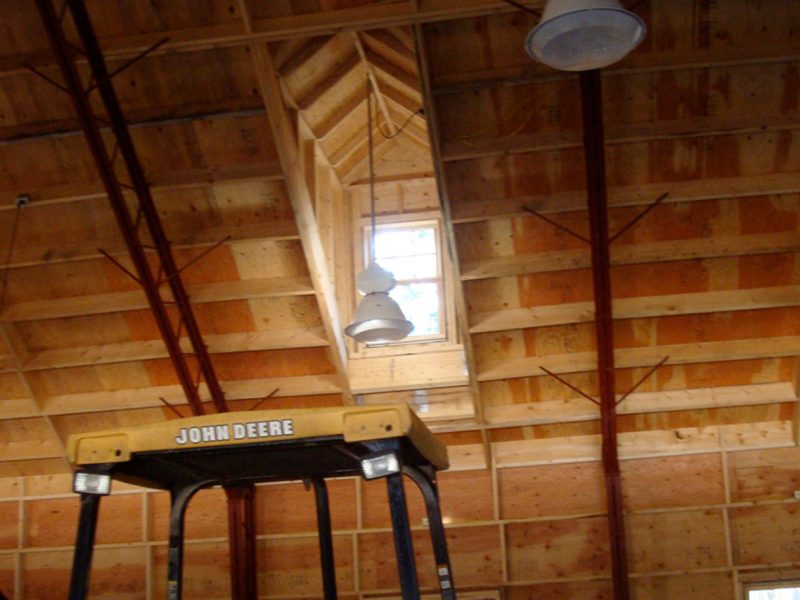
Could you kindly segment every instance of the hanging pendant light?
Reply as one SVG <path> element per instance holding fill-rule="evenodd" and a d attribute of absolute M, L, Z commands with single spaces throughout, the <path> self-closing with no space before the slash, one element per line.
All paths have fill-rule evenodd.
<path fill-rule="evenodd" d="M 396 282 L 392 273 L 381 267 L 375 261 L 376 213 L 375 203 L 373 142 L 372 131 L 371 85 L 368 78 L 367 83 L 368 140 L 370 191 L 371 229 L 370 261 L 368 267 L 357 275 L 357 287 L 364 296 L 356 309 L 353 322 L 345 328 L 345 334 L 362 343 L 377 343 L 399 341 L 408 336 L 414 329 L 413 323 L 406 319 L 399 305 L 388 294 L 395 287 Z"/>
<path fill-rule="evenodd" d="M 639 45 L 646 32 L 646 26 L 640 17 L 622 7 L 619 0 L 548 0 L 540 22 L 526 37 L 525 48 L 530 56 L 553 68 L 568 71 L 580 71 L 603 68 L 619 61 Z"/>

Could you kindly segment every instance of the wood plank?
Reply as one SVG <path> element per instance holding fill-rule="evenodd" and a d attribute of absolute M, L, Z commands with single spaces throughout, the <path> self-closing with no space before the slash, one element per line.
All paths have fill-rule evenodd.
<path fill-rule="evenodd" d="M 669 203 L 680 203 L 719 199 L 800 193 L 800 180 L 795 173 L 774 173 L 770 174 L 702 179 L 608 187 L 609 207 L 642 206 L 648 205 L 666 192 L 670 195 L 662 202 Z M 499 218 L 530 216 L 522 207 L 527 206 L 543 214 L 586 210 L 587 199 L 584 191 L 503 198 L 464 198 L 453 206 L 454 223 L 466 223 Z"/>
<path fill-rule="evenodd" d="M 645 318 L 672 315 L 699 314 L 796 306 L 800 306 L 800 289 L 797 285 L 771 288 L 760 288 L 628 298 L 620 298 L 613 301 L 615 319 Z M 470 315 L 470 334 L 588 322 L 594 321 L 594 307 L 592 302 L 582 302 L 477 313 Z"/>
<path fill-rule="evenodd" d="M 0 321 L 24 321 L 98 314 L 147 309 L 149 306 L 143 291 L 130 291 L 33 301 L 9 305 L 0 315 Z M 186 286 L 193 303 L 221 302 L 235 300 L 292 296 L 313 295 L 313 289 L 307 277 L 283 277 L 277 278 L 240 280 Z"/>
<path fill-rule="evenodd" d="M 422 361 L 420 355 L 414 354 L 353 359 L 350 361 L 349 376 L 354 393 L 374 393 L 390 391 L 463 386 L 469 383 L 463 348 L 437 353 L 427 353 Z"/>
<path fill-rule="evenodd" d="M 215 184 L 231 184 L 264 181 L 274 181 L 284 178 L 278 162 L 255 162 L 221 168 L 207 169 L 192 169 L 152 174 L 149 179 L 154 197 L 185 189 L 212 189 Z M 0 210 L 16 210 L 15 199 L 19 194 L 28 194 L 31 198 L 31 203 L 27 209 L 54 204 L 59 204 L 106 198 L 101 181 L 87 183 L 54 185 L 33 189 L 11 189 L 0 196 Z"/>
<path fill-rule="evenodd" d="M 74 347 L 45 351 L 35 354 L 22 365 L 22 371 L 28 371 L 157 359 L 169 357 L 163 342 L 159 340 L 141 341 L 81 347 Z M 206 335 L 204 338 L 210 354 L 324 346 L 328 343 L 321 327 L 305 330 L 279 330 L 226 334 Z M 190 354 L 192 350 L 187 338 L 181 338 L 182 351 Z"/>
<path fill-rule="evenodd" d="M 309 110 L 329 90 L 351 74 L 358 68 L 362 67 L 362 62 L 357 52 L 350 55 L 332 72 L 327 76 L 307 94 L 301 98 L 297 99 L 297 105 L 302 110 Z M 274 84 L 277 85 L 277 79 Z"/>
<path fill-rule="evenodd" d="M 728 425 L 668 430 L 625 432 L 619 434 L 620 459 L 625 460 L 717 452 L 724 447 L 736 450 L 789 447 L 793 444 L 791 437 L 791 425 L 787 420 L 743 425 Z M 601 435 L 590 435 L 497 442 L 492 444 L 494 450 L 498 468 L 600 461 Z"/>
<path fill-rule="evenodd" d="M 653 392 L 637 392 L 630 395 L 617 408 L 618 414 L 642 414 L 688 410 L 686 411 L 792 402 L 797 400 L 798 396 L 789 382 L 774 383 L 659 391 Z M 548 401 L 520 404 L 486 406 L 484 410 L 487 427 L 494 428 L 517 426 L 529 426 L 560 423 L 599 420 L 599 412 L 595 406 L 583 398 L 575 398 L 562 401 Z M 618 393 L 617 400 L 623 397 Z"/>
<path fill-rule="evenodd" d="M 611 266 L 647 263 L 766 254 L 800 252 L 800 231 L 772 234 L 752 234 L 746 235 L 621 245 L 611 248 Z M 521 275 L 524 274 L 590 268 L 591 264 L 589 249 L 557 251 L 488 258 L 464 262 L 462 266 L 462 281 Z"/>
<path fill-rule="evenodd" d="M 421 102 L 420 91 L 420 82 L 416 77 L 368 49 L 365 55 L 375 71 L 376 77 L 382 82 L 387 82 L 387 85 L 395 88 L 408 97 Z"/>
<path fill-rule="evenodd" d="M 364 66 L 371 85 L 371 92 L 377 100 L 378 108 L 383 116 L 383 119 L 389 130 L 389 135 L 393 136 L 396 132 L 397 128 L 390 113 L 385 99 L 382 93 L 381 84 L 378 80 L 370 62 L 369 61 L 359 34 L 358 32 L 352 32 L 352 38 L 359 56 Z"/>
<path fill-rule="evenodd" d="M 133 58 L 164 38 L 169 40 L 150 54 L 152 56 L 245 46 L 257 43 L 323 35 L 335 35 L 343 30 L 399 27 L 412 24 L 442 21 L 499 13 L 505 13 L 516 10 L 500 0 L 427 0 L 420 6 L 405 0 L 400 3 L 366 5 L 350 8 L 326 10 L 305 14 L 256 19 L 250 28 L 243 28 L 239 22 L 228 22 L 202 27 L 106 37 L 103 41 L 104 57 L 109 64 Z M 0 62 L 0 77 L 27 73 L 22 64 L 45 68 L 53 66 L 53 59 L 48 51 L 6 56 Z M 542 7 L 543 0 L 528 1 L 531 6 Z M 78 56 L 77 64 L 81 65 L 85 62 Z"/>
<path fill-rule="evenodd" d="M 412 71 L 416 70 L 416 57 L 414 52 L 388 29 L 371 29 L 361 33 L 365 42 L 371 49 L 375 53 L 381 56 L 385 59 L 398 65 L 408 71 Z"/>
<path fill-rule="evenodd" d="M 756 338 L 737 340 L 716 341 L 635 348 L 619 348 L 615 350 L 617 368 L 648 367 L 658 363 L 663 357 L 669 356 L 669 365 L 703 363 L 795 356 L 800 345 L 800 335 L 770 338 Z M 535 357 L 513 358 L 500 361 L 486 361 L 478 365 L 478 381 L 489 381 L 538 376 L 544 375 L 539 367 L 544 367 L 556 373 L 576 373 L 596 370 L 596 352 L 577 352 L 572 353 L 546 355 Z"/>
<path fill-rule="evenodd" d="M 50 458 L 0 462 L 0 477 L 7 478 L 14 477 L 71 473 L 72 469 L 64 456 L 57 458 Z"/>
<path fill-rule="evenodd" d="M 468 387 L 461 387 L 457 388 L 447 388 L 397 391 L 374 394 L 359 395 L 360 403 L 367 405 L 377 405 L 401 403 L 410 404 L 420 418 L 427 424 L 432 424 L 443 421 L 448 422 L 452 420 L 473 419 L 475 414 L 471 393 Z"/>
<path fill-rule="evenodd" d="M 159 407 L 164 406 L 158 398 L 163 398 L 172 405 L 181 405 L 187 403 L 181 387 L 177 385 L 170 385 L 107 391 L 101 391 L 65 394 L 46 397 L 41 400 L 43 414 L 51 415 L 98 412 L 120 409 Z M 248 380 L 226 381 L 222 383 L 228 401 L 249 399 L 259 400 L 277 388 L 278 390 L 274 397 L 285 397 L 315 395 L 336 394 L 341 392 L 334 375 L 312 375 L 295 377 L 279 377 Z M 205 385 L 201 384 L 201 397 L 209 397 Z"/>
<path fill-rule="evenodd" d="M 622 62 L 603 69 L 604 76 L 625 75 L 645 72 L 676 71 L 737 66 L 797 62 L 800 58 L 794 49 L 779 45 L 762 47 L 746 46 L 717 46 L 707 48 L 698 47 L 660 50 L 632 53 Z M 570 73 L 558 73 L 535 64 L 519 64 L 483 70 L 473 70 L 438 74 L 434 86 L 434 95 L 459 94 L 487 87 L 525 85 L 570 78 Z"/>
<path fill-rule="evenodd" d="M 344 123 L 345 119 L 355 112 L 359 111 L 366 106 L 366 90 L 359 90 L 343 105 L 338 107 L 322 121 L 313 127 L 309 126 L 312 130 L 317 140 L 324 140 L 334 132 L 340 125 Z M 331 162 L 334 162 L 331 157 Z"/>
<path fill-rule="evenodd" d="M 89 239 L 71 243 L 60 241 L 40 246 L 22 246 L 16 249 L 8 268 L 18 268 L 57 263 L 97 259 L 101 256 L 98 250 L 99 247 L 112 257 L 123 258 L 129 255 L 124 240 L 119 236 L 97 239 Z M 294 221 L 285 221 L 281 220 L 247 224 L 234 224 L 192 231 L 189 235 L 171 240 L 171 247 L 175 250 L 213 247 L 224 239 L 223 246 L 232 246 L 238 242 L 261 240 L 284 241 L 300 239 Z M 152 250 L 146 250 L 146 254 L 153 254 Z"/>
<path fill-rule="evenodd" d="M 311 38 L 304 43 L 298 51 L 294 53 L 284 61 L 280 61 L 279 73 L 283 77 L 289 77 L 310 60 L 328 44 L 334 37 L 330 35 L 325 36 L 320 36 Z"/>
<path fill-rule="evenodd" d="M 707 117 L 640 123 L 629 125 L 608 127 L 606 145 L 617 145 L 645 141 L 695 138 L 776 131 L 788 131 L 800 128 L 800 114 L 787 113 L 779 116 L 717 117 Z M 496 141 L 496 138 L 471 139 L 468 146 L 465 142 L 451 141 L 444 144 L 443 160 L 450 162 L 501 155 L 557 150 L 578 147 L 582 144 L 581 132 L 576 129 L 553 132 L 518 135 Z"/>

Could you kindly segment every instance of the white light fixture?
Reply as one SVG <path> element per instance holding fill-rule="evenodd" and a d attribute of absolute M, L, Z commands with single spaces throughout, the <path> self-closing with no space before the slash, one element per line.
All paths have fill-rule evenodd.
<path fill-rule="evenodd" d="M 363 343 L 374 343 L 398 341 L 406 337 L 414 328 L 414 324 L 407 320 L 398 304 L 387 293 L 396 286 L 393 275 L 373 261 L 369 266 L 357 276 L 358 289 L 364 296 L 356 309 L 353 322 L 345 330 L 346 334 Z"/>
<path fill-rule="evenodd" d="M 556 69 L 568 71 L 580 71 L 603 68 L 619 61 L 640 44 L 647 30 L 643 20 L 633 13 L 624 9 L 618 0 L 548 0 L 540 22 L 527 36 L 525 46 L 529 55 L 543 63 Z"/>
<path fill-rule="evenodd" d="M 371 86 L 367 79 L 367 104 L 368 122 L 370 195 L 371 203 L 371 258 L 369 266 L 357 276 L 357 287 L 364 296 L 356 309 L 353 322 L 345 328 L 345 334 L 362 343 L 378 343 L 399 341 L 408 336 L 414 328 L 414 324 L 407 320 L 398 304 L 389 296 L 389 292 L 394 288 L 396 283 L 393 274 L 382 268 L 374 261 L 376 228 L 375 214 L 374 167 L 372 129 Z"/>
<path fill-rule="evenodd" d="M 400 466 L 396 455 L 392 452 L 388 453 L 377 454 L 366 457 L 361 460 L 362 473 L 365 479 L 369 480 L 383 477 L 400 472 Z"/>
<path fill-rule="evenodd" d="M 110 475 L 84 472 L 79 471 L 75 473 L 73 481 L 73 489 L 74 493 L 101 495 L 107 495 L 110 493 L 111 481 Z"/>

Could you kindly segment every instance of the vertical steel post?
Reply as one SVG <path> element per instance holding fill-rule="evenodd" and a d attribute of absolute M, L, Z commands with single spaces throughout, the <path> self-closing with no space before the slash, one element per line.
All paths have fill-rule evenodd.
<path fill-rule="evenodd" d="M 233 600 L 248 600 L 252 598 L 257 598 L 256 555 L 256 539 L 254 510 L 255 488 L 253 484 L 241 484 L 225 488 L 229 521 L 228 523 L 231 591 Z"/>
<path fill-rule="evenodd" d="M 200 490 L 204 484 L 200 483 L 187 486 L 174 488 L 171 492 L 171 507 L 169 527 L 168 554 L 167 579 L 167 600 L 182 600 L 182 590 L 184 530 L 185 513 L 189 502 L 196 492 Z"/>
<path fill-rule="evenodd" d="M 623 512 L 617 436 L 615 372 L 613 331 L 613 321 L 607 214 L 607 190 L 606 186 L 601 76 L 598 70 L 580 72 L 583 125 L 583 139 L 585 155 L 591 242 L 592 265 L 594 292 L 596 337 L 597 343 L 602 435 L 602 462 L 605 476 L 606 496 L 614 592 L 616 600 L 630 600 L 624 516 Z"/>
<path fill-rule="evenodd" d="M 319 543 L 324 595 L 324 600 L 337 600 L 337 594 L 335 564 L 331 522 L 327 487 L 324 479 L 316 479 L 312 480 L 315 496 Z"/>
<path fill-rule="evenodd" d="M 434 473 L 422 468 L 405 466 L 405 473 L 416 483 L 422 494 L 425 503 L 440 589 L 440 596 L 442 600 L 456 600 L 456 594 L 453 582 L 451 566 L 441 511 L 437 485 Z"/>
<path fill-rule="evenodd" d="M 88 596 L 88 588 L 99 508 L 99 503 L 102 495 L 82 493 L 80 500 L 80 510 L 78 530 L 76 538 L 69 593 L 69 600 L 85 600 Z"/>
<path fill-rule="evenodd" d="M 420 596 L 411 531 L 409 521 L 405 493 L 403 485 L 402 472 L 386 476 L 389 503 L 392 521 L 397 562 L 403 600 L 419 600 Z"/>

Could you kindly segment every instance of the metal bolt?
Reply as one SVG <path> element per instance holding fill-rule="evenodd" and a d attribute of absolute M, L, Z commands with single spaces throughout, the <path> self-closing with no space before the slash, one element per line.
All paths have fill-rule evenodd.
<path fill-rule="evenodd" d="M 30 196 L 26 194 L 22 194 L 17 196 L 15 200 L 15 204 L 17 208 L 21 208 L 28 205 L 31 201 Z"/>

